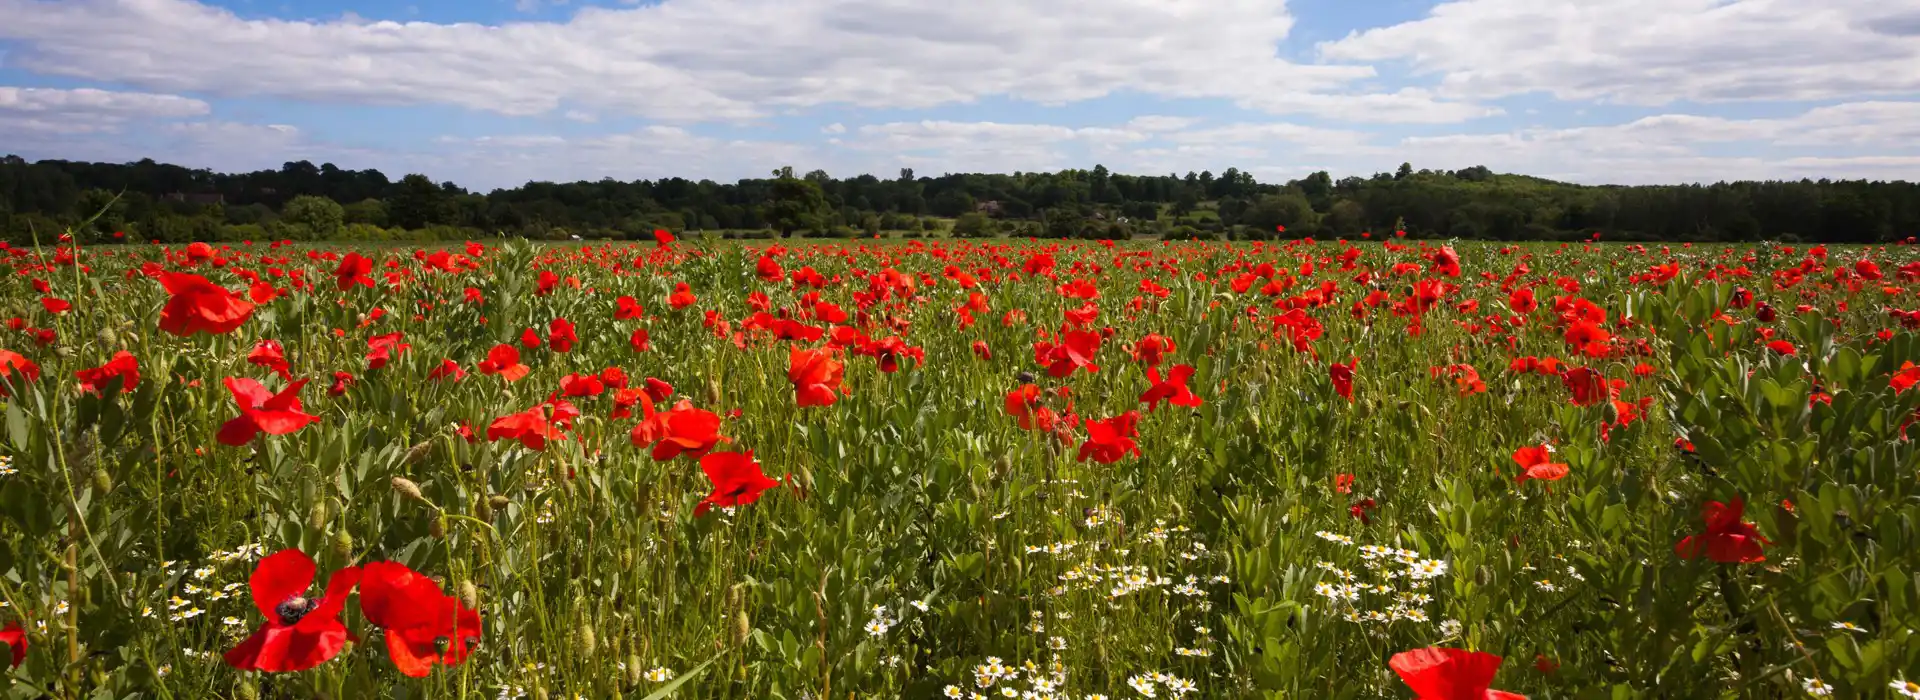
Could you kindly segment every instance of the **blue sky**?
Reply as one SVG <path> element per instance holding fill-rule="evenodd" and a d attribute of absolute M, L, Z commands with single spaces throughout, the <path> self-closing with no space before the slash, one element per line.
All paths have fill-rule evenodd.
<path fill-rule="evenodd" d="M 1325 168 L 1340 177 L 1394 169 L 1400 162 L 1447 170 L 1475 165 L 1582 182 L 1636 183 L 1808 177 L 1920 179 L 1920 3 L 1910 0 L 979 0 L 959 4 L 891 0 L 0 0 L 0 138 L 0 155 L 118 161 L 146 158 L 225 170 L 269 168 L 297 159 L 428 175 L 482 189 L 538 180 L 756 177 L 784 164 L 838 175 L 1043 170 L 1103 164 L 1119 172 L 1157 173 L 1240 168 L 1277 182 Z"/>

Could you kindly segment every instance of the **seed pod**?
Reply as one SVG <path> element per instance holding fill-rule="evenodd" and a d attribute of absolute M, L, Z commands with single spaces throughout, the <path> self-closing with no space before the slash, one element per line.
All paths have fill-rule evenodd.
<path fill-rule="evenodd" d="M 446 535 L 446 520 L 444 516 L 436 514 L 429 522 L 429 533 L 435 540 L 444 540 Z"/>
<path fill-rule="evenodd" d="M 335 534 L 332 543 L 332 553 L 337 559 L 344 560 L 350 558 L 354 544 L 353 537 L 343 528 Z"/>
<path fill-rule="evenodd" d="M 101 495 L 109 494 L 113 488 L 113 482 L 110 475 L 104 469 L 96 468 L 93 472 L 92 476 L 94 489 Z"/>
<path fill-rule="evenodd" d="M 102 327 L 96 334 L 96 340 L 101 348 L 111 349 L 118 348 L 120 343 L 118 334 L 112 327 Z"/>
<path fill-rule="evenodd" d="M 468 608 L 477 610 L 479 607 L 479 591 L 476 585 L 470 580 L 464 580 L 460 582 L 458 589 L 460 598 L 463 605 Z"/>
<path fill-rule="evenodd" d="M 494 494 L 488 498 L 488 502 L 491 508 L 496 511 L 505 510 L 511 502 L 508 496 L 501 494 Z"/>
<path fill-rule="evenodd" d="M 426 501 L 417 483 L 405 478 L 396 476 L 392 478 L 391 483 L 395 491 L 407 498 L 425 503 Z"/>
<path fill-rule="evenodd" d="M 404 458 L 404 462 L 409 465 L 417 464 L 423 461 L 430 455 L 433 445 L 431 441 L 423 441 L 414 445 L 409 449 Z"/>
<path fill-rule="evenodd" d="M 597 648 L 597 639 L 594 629 L 590 623 L 584 621 L 575 629 L 574 642 L 575 648 L 585 655 L 592 656 Z"/>
<path fill-rule="evenodd" d="M 328 502 L 324 498 L 315 501 L 310 509 L 308 516 L 308 527 L 313 530 L 323 530 L 330 517 Z"/>
<path fill-rule="evenodd" d="M 709 406 L 716 406 L 720 403 L 721 397 L 721 384 L 718 378 L 709 378 L 707 386 L 707 394 L 706 398 Z"/>
<path fill-rule="evenodd" d="M 472 512 L 473 516 L 477 519 L 490 522 L 493 518 L 493 510 L 489 503 L 489 499 L 482 497 L 477 497 L 473 505 Z"/>
<path fill-rule="evenodd" d="M 745 610 L 739 610 L 734 614 L 733 643 L 737 645 L 743 644 L 751 634 L 751 622 Z"/>

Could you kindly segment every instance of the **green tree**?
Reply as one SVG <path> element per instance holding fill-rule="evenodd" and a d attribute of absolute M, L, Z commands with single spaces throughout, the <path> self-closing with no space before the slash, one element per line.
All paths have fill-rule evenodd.
<path fill-rule="evenodd" d="M 991 221 L 985 215 L 977 212 L 969 212 L 960 216 L 955 220 L 952 231 L 952 235 L 957 238 L 977 238 L 991 236 Z"/>
<path fill-rule="evenodd" d="M 299 195 L 288 201 L 283 210 L 282 220 L 306 232 L 307 237 L 315 239 L 327 239 L 335 236 L 345 221 L 345 213 L 342 206 L 330 199 L 311 195 Z"/>
<path fill-rule="evenodd" d="M 764 217 L 784 237 L 789 237 L 796 231 L 825 231 L 830 211 L 819 184 L 813 181 L 794 177 L 791 166 L 774 171 L 775 178 L 769 190 L 769 198 L 764 209 Z"/>
<path fill-rule="evenodd" d="M 388 223 L 388 209 L 386 203 L 378 199 L 369 198 L 344 206 L 345 222 L 349 224 L 367 224 L 378 227 L 385 227 Z"/>
<path fill-rule="evenodd" d="M 1249 205 L 1246 210 L 1239 218 L 1239 222 L 1253 228 L 1256 236 L 1269 237 L 1276 235 L 1276 227 L 1284 226 L 1290 229 L 1308 229 L 1317 223 L 1317 215 L 1305 196 L 1295 193 L 1263 195 Z"/>
<path fill-rule="evenodd" d="M 451 223 L 454 216 L 455 204 L 450 194 L 422 174 L 410 174 L 402 178 L 388 204 L 389 219 L 393 225 L 408 229 L 421 229 L 431 225 Z"/>

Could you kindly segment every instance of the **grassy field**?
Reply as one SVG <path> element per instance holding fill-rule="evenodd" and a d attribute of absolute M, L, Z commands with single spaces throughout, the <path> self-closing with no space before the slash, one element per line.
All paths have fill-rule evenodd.
<path fill-rule="evenodd" d="M 1916 454 L 1907 432 L 1919 405 L 1920 254 L 1911 249 L 1358 242 L 1102 244 L 995 240 L 410 247 L 151 246 L 11 251 L 0 335 L 0 588 L 11 697 L 162 698 L 1481 698 L 1492 688 L 1534 698 L 1918 697 Z"/>

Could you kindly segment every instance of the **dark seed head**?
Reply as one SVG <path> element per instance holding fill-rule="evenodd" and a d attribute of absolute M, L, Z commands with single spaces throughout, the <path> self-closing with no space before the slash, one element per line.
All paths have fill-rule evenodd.
<path fill-rule="evenodd" d="M 275 611 L 283 625 L 292 625 L 296 624 L 309 613 L 318 607 L 320 601 L 300 596 L 296 596 L 286 600 L 276 607 Z"/>

